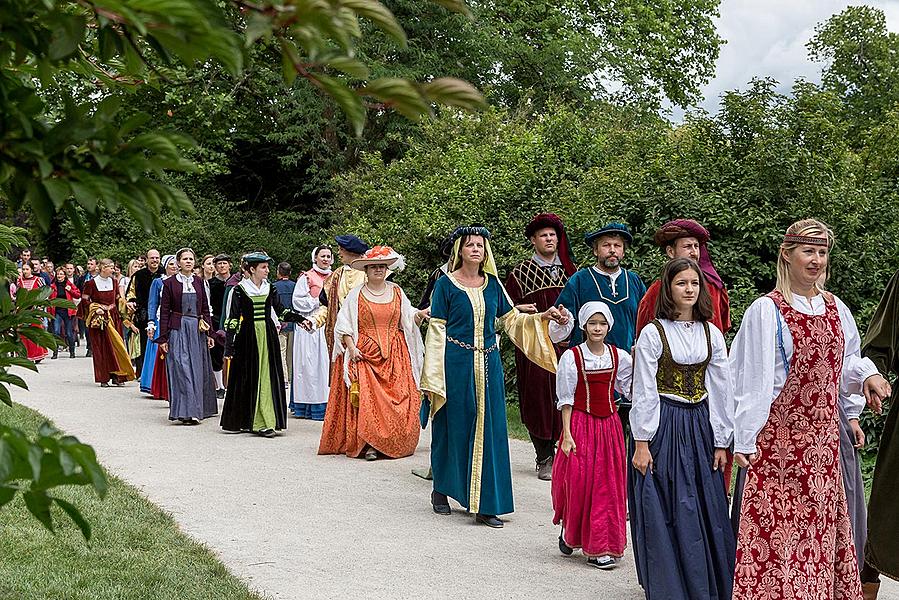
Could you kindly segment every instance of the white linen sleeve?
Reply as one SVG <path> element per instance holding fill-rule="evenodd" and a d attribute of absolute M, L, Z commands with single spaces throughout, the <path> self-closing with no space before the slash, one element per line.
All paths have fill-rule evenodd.
<path fill-rule="evenodd" d="M 847 397 L 862 394 L 864 381 L 869 377 L 878 374 L 877 368 L 870 359 L 861 357 L 860 347 L 861 341 L 855 320 L 849 309 L 839 298 L 835 298 L 844 335 L 844 356 L 840 389 L 841 396 Z"/>
<path fill-rule="evenodd" d="M 632 405 L 629 417 L 633 439 L 637 441 L 651 441 L 657 431 L 660 417 L 660 401 L 656 378 L 658 367 L 658 360 L 662 353 L 662 345 L 657 328 L 647 326 L 642 331 L 635 345 L 633 360 L 633 378 Z"/>
<path fill-rule="evenodd" d="M 734 390 L 733 397 L 734 452 L 752 455 L 756 450 L 756 437 L 767 421 L 774 397 L 777 344 L 777 309 L 770 298 L 762 297 L 753 302 L 745 313 L 730 352 L 730 364 Z"/>
<path fill-rule="evenodd" d="M 292 296 L 292 302 L 293 308 L 305 316 L 309 315 L 319 307 L 320 303 L 318 297 L 312 298 L 308 282 L 308 277 L 304 275 L 300 275 L 296 282 Z"/>
<path fill-rule="evenodd" d="M 620 394 L 629 399 L 632 394 L 633 366 L 633 360 L 630 354 L 624 350 L 618 349 L 618 369 L 615 382 L 615 390 Z"/>
<path fill-rule="evenodd" d="M 866 401 L 863 395 L 855 394 L 844 396 L 841 393 L 839 400 L 840 404 L 848 419 L 858 419 L 866 406 Z"/>
<path fill-rule="evenodd" d="M 574 328 L 574 319 L 573 315 L 565 325 L 561 325 L 553 321 L 549 321 L 549 334 L 550 338 L 555 344 L 568 339 Z"/>
<path fill-rule="evenodd" d="M 578 376 L 574 353 L 571 349 L 564 351 L 559 360 L 556 375 L 556 389 L 557 401 L 556 406 L 559 410 L 566 405 L 574 406 L 574 396 L 577 385 Z"/>
<path fill-rule="evenodd" d="M 717 327 L 711 324 L 709 325 L 712 347 L 712 356 L 705 373 L 705 386 L 708 393 L 708 402 L 710 414 L 710 419 L 717 448 L 729 448 L 733 433 L 733 415 L 734 409 L 733 386 L 727 348 L 723 335 Z"/>

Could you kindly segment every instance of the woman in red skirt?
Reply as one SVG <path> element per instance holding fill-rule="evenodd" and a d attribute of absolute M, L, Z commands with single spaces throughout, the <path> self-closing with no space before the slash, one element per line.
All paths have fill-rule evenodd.
<path fill-rule="evenodd" d="M 731 351 L 736 405 L 734 443 L 735 463 L 747 469 L 740 511 L 733 599 L 737 600 L 812 599 L 861 599 L 862 591 L 840 469 L 838 399 L 841 389 L 848 393 L 863 393 L 871 403 L 890 395 L 890 387 L 870 360 L 858 357 L 860 340 L 851 312 L 837 297 L 823 290 L 817 280 L 826 272 L 833 235 L 825 224 L 811 219 L 797 222 L 788 228 L 778 256 L 776 290 L 755 301 L 747 310 Z"/>
<path fill-rule="evenodd" d="M 78 316 L 86 323 L 91 346 L 95 381 L 103 387 L 108 387 L 110 383 L 117 386 L 135 379 L 135 373 L 121 334 L 122 322 L 117 306 L 118 285 L 112 277 L 114 263 L 109 259 L 102 259 L 99 263 L 99 274 L 84 284 Z"/>
<path fill-rule="evenodd" d="M 41 277 L 34 275 L 31 264 L 24 260 L 21 269 L 21 274 L 18 278 L 14 286 L 11 286 L 11 294 L 14 298 L 17 291 L 22 289 L 31 291 L 43 286 L 44 282 Z M 23 336 L 19 336 L 26 349 L 28 360 L 38 363 L 49 355 L 49 351 Z M 32 326 L 43 329 L 42 325 L 38 324 Z"/>
<path fill-rule="evenodd" d="M 630 395 L 632 362 L 628 353 L 604 342 L 614 323 L 610 308 L 603 302 L 588 302 L 579 309 L 578 322 L 584 330 L 585 342 L 566 351 L 560 359 L 556 377 L 557 405 L 562 412 L 563 431 L 552 474 L 553 523 L 562 525 L 559 541 L 560 552 L 570 556 L 575 548 L 581 548 L 589 565 L 602 569 L 610 569 L 615 567 L 626 546 L 626 459 L 623 431 L 614 399 L 616 392 Z"/>

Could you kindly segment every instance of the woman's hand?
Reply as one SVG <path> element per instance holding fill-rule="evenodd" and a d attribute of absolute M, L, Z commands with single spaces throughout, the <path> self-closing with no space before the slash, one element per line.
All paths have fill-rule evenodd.
<path fill-rule="evenodd" d="M 653 468 L 653 459 L 648 447 L 648 442 L 644 441 L 636 441 L 636 447 L 632 462 L 634 468 L 638 470 L 642 475 L 646 476 L 647 472 L 652 472 Z"/>
<path fill-rule="evenodd" d="M 721 470 L 722 472 L 725 470 L 727 463 L 727 451 L 722 448 L 716 448 L 714 452 L 713 465 L 713 470 Z"/>
<path fill-rule="evenodd" d="M 419 326 L 430 318 L 430 307 L 420 310 L 416 312 L 414 318 L 415 324 Z"/>
<path fill-rule="evenodd" d="M 850 419 L 849 422 L 850 433 L 853 441 L 853 446 L 857 449 L 861 449 L 865 445 L 866 437 L 864 432 L 860 426 L 858 419 Z"/>
<path fill-rule="evenodd" d="M 569 456 L 573 451 L 576 455 L 577 449 L 575 442 L 570 434 L 563 435 L 563 438 L 560 447 L 561 451 L 566 455 L 564 456 Z"/>
<path fill-rule="evenodd" d="M 212 349 L 213 348 L 215 344 L 215 340 L 211 337 L 207 337 L 207 345 L 208 349 Z"/>
<path fill-rule="evenodd" d="M 541 318 L 545 321 L 552 321 L 562 325 L 562 315 L 559 310 L 555 307 L 551 307 L 545 311 L 541 314 Z"/>
<path fill-rule="evenodd" d="M 560 318 L 558 322 L 559 325 L 567 325 L 570 320 L 572 319 L 572 315 L 570 311 L 562 305 L 560 304 L 557 308 L 560 315 Z"/>
<path fill-rule="evenodd" d="M 757 458 L 757 453 L 746 454 L 742 453 L 734 453 L 734 461 L 739 467 L 744 468 L 749 468 L 756 462 Z"/>
<path fill-rule="evenodd" d="M 163 354 L 167 354 L 168 352 L 169 346 L 168 348 L 168 343 L 162 343 L 158 345 L 160 350 Z"/>
<path fill-rule="evenodd" d="M 520 311 L 520 312 L 528 314 L 536 314 L 538 311 L 536 304 L 532 303 L 524 304 L 517 305 L 514 307 Z"/>
<path fill-rule="evenodd" d="M 352 362 L 357 362 L 361 360 L 361 356 L 355 344 L 351 343 L 347 345 L 347 349 L 348 359 Z"/>
<path fill-rule="evenodd" d="M 892 390 L 890 385 L 884 377 L 878 373 L 869 377 L 864 381 L 863 388 L 863 392 L 868 405 L 876 414 L 882 414 L 882 406 L 883 400 L 887 399 L 891 394 Z"/>

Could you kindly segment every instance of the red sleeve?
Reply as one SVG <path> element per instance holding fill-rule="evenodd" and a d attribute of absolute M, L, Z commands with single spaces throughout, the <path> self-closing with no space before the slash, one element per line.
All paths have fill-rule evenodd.
<path fill-rule="evenodd" d="M 655 309 L 659 288 L 658 282 L 654 282 L 650 287 L 642 298 L 638 307 L 635 334 L 638 337 L 642 329 L 655 318 Z"/>
<path fill-rule="evenodd" d="M 715 308 L 718 313 L 718 320 L 721 322 L 719 327 L 722 333 L 726 333 L 731 329 L 732 325 L 730 314 L 729 296 L 726 289 L 722 288 L 719 292 L 719 299 L 716 307 Z"/>

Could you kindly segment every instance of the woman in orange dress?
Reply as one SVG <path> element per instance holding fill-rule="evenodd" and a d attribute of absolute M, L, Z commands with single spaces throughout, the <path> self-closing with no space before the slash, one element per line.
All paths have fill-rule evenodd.
<path fill-rule="evenodd" d="M 400 287 L 385 280 L 389 267 L 403 258 L 388 247 L 375 246 L 350 265 L 366 273 L 368 282 L 350 291 L 339 312 L 336 327 L 330 391 L 318 454 L 344 454 L 374 460 L 382 455 L 393 459 L 412 455 L 418 443 L 420 430 L 419 412 L 421 403 L 419 379 L 423 357 L 423 344 L 418 327 L 424 315 L 413 307 Z"/>

